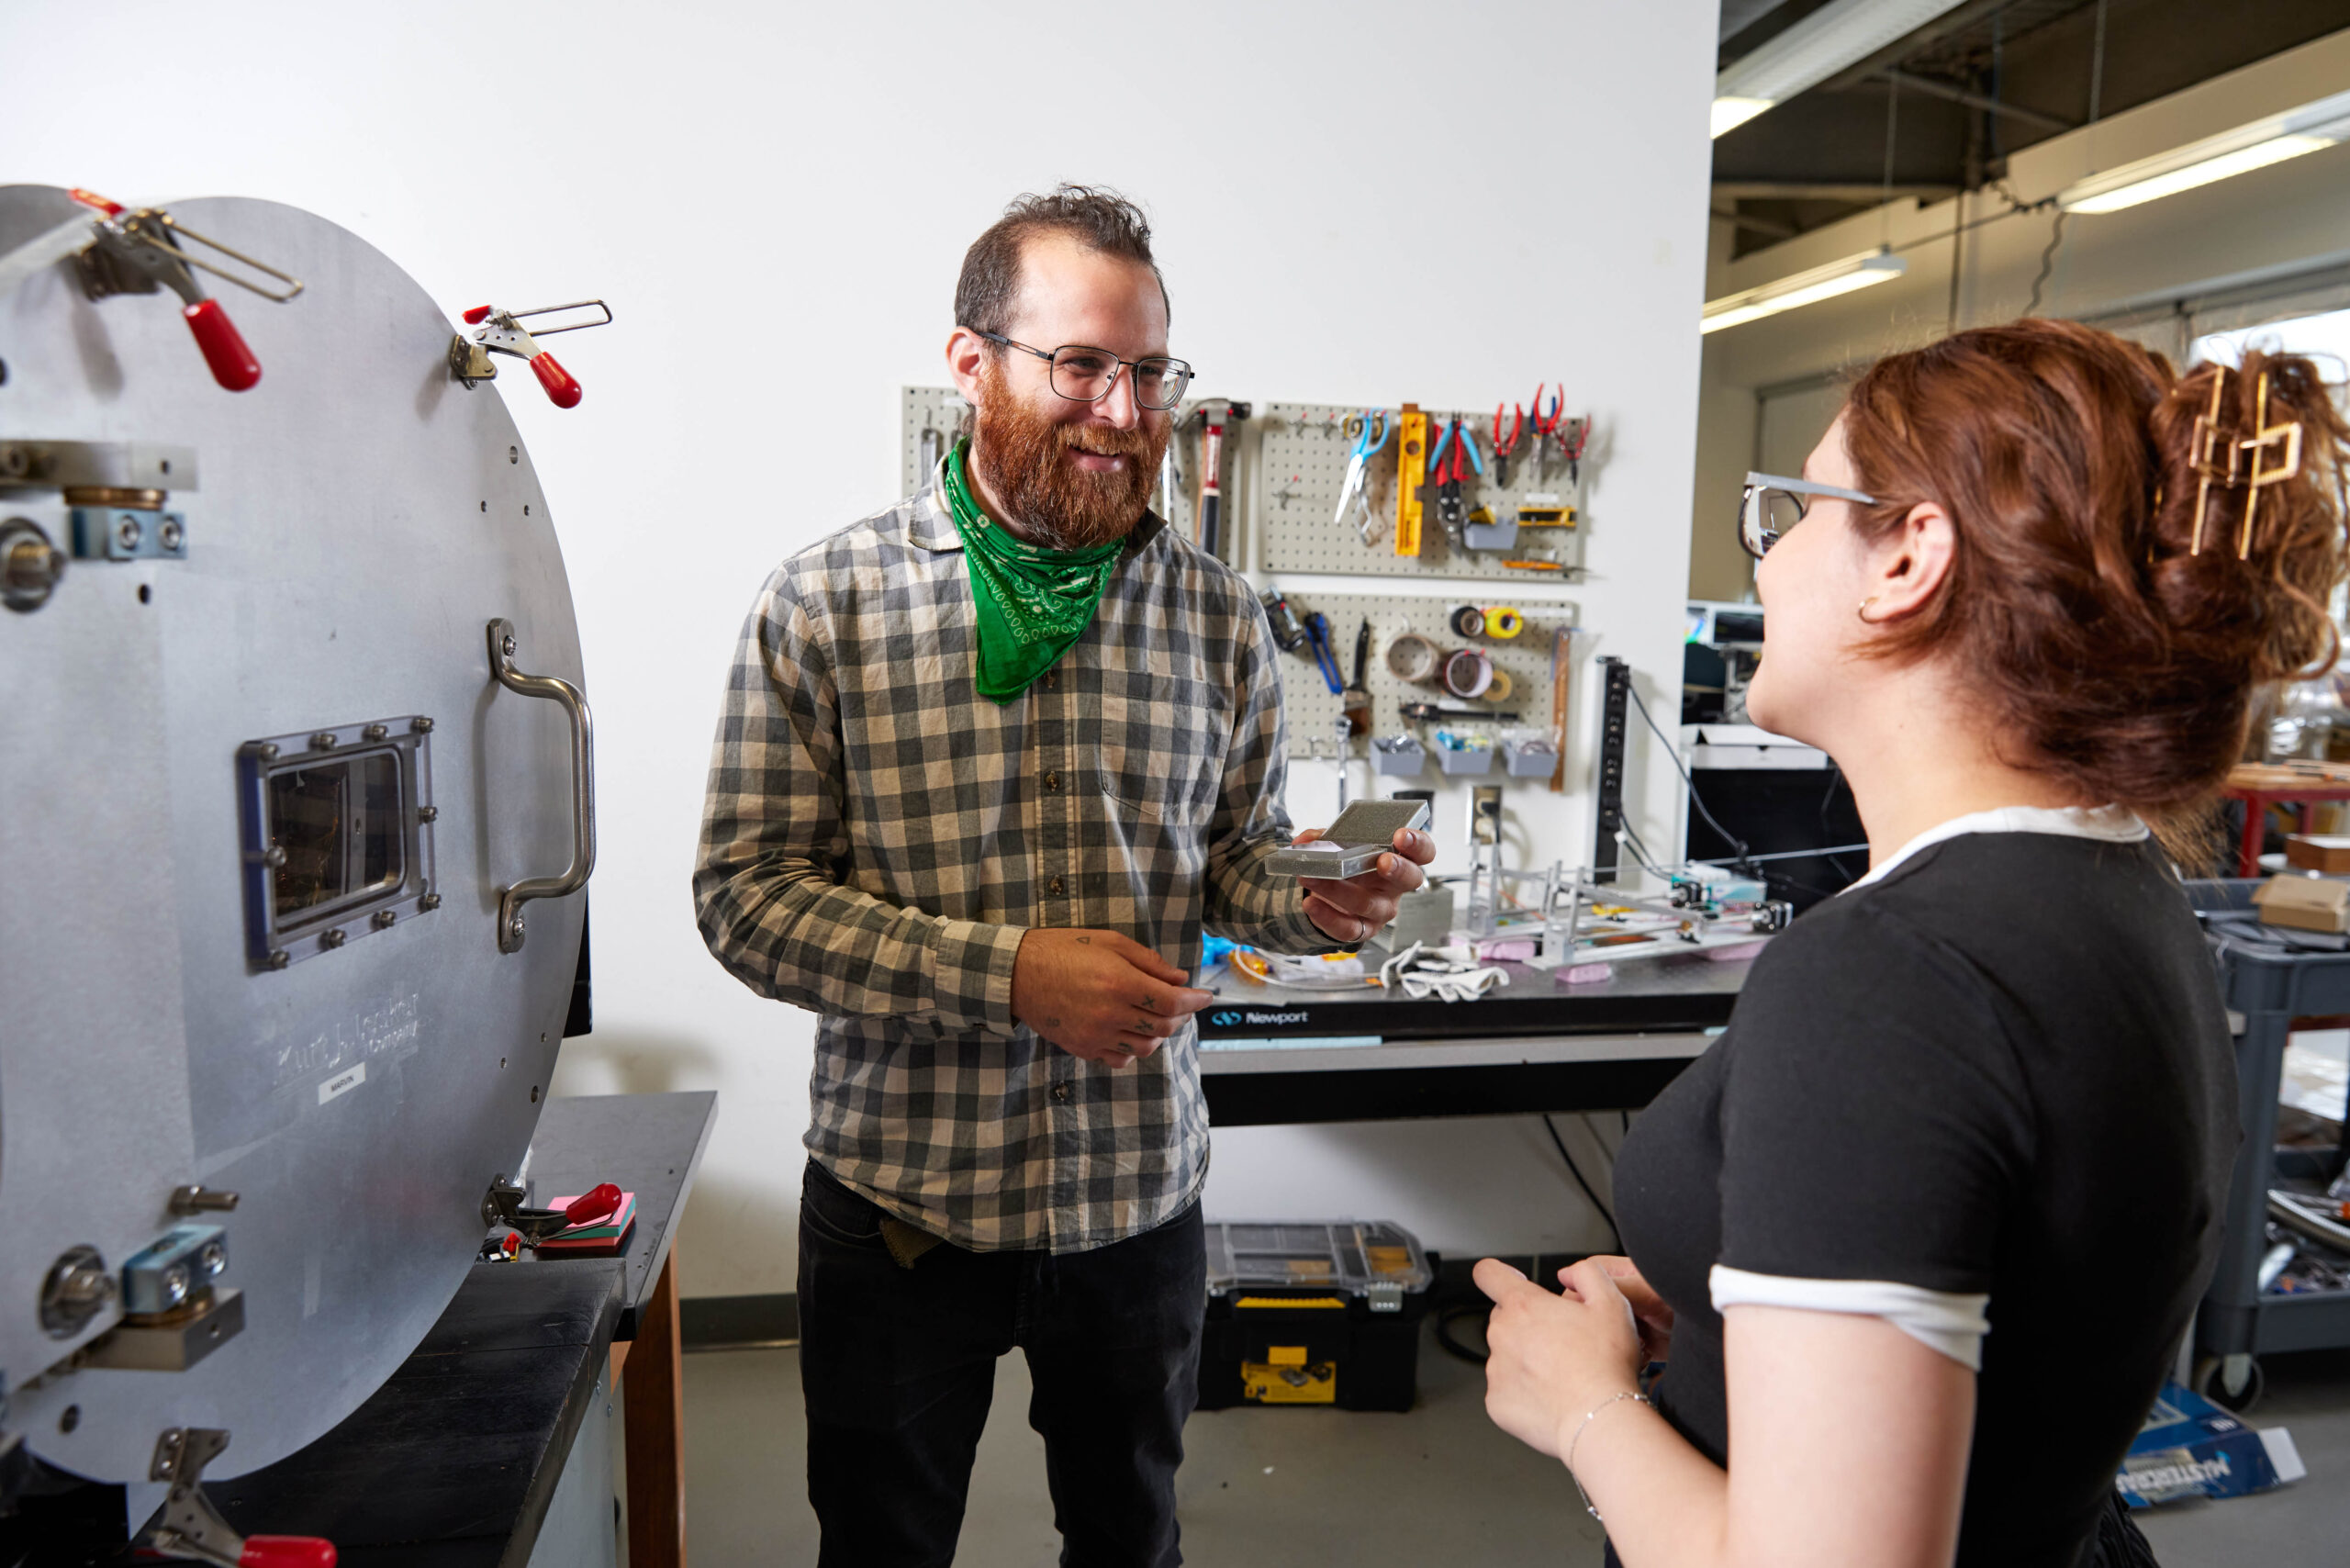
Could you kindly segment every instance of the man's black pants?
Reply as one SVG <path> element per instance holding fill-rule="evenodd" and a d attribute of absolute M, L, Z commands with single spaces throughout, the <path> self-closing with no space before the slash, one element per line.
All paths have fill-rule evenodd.
<path fill-rule="evenodd" d="M 882 1211 L 810 1162 L 803 1181 L 799 1249 L 800 1353 L 808 1424 L 810 1495 L 822 1528 L 821 1568 L 929 1568 L 952 1562 L 976 1450 L 990 1405 L 997 1359 L 1016 1347 L 1025 1352 L 1034 1385 L 1028 1422 L 1043 1438 L 1064 1568 L 1170 1568 L 1181 1562 L 1173 1491 L 1184 1422 L 1195 1405 L 1204 1294 L 1203 1229 L 1197 1204 L 1152 1231 L 1086 1253 L 974 1252 L 941 1244 L 901 1269 L 881 1238 Z"/>

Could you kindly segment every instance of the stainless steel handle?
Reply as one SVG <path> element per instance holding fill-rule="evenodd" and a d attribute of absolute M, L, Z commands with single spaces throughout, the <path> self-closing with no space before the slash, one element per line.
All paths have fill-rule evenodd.
<path fill-rule="evenodd" d="M 487 638 L 492 672 L 498 683 L 520 695 L 551 700 L 562 704 L 570 723 L 574 838 L 571 864 L 556 877 L 525 879 L 500 890 L 498 926 L 498 950 L 510 954 L 523 947 L 526 927 L 520 906 L 534 899 L 565 896 L 584 888 L 592 873 L 596 853 L 593 772 L 592 720 L 588 705 L 578 689 L 557 677 L 526 675 L 514 666 L 518 643 L 514 626 L 500 617 L 487 622 Z"/>

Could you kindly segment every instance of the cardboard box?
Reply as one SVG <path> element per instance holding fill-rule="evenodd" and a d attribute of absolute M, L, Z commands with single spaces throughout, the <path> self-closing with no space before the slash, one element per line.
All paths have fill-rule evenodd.
<path fill-rule="evenodd" d="M 2327 933 L 2350 932 L 2350 882 L 2299 872 L 2286 872 L 2271 877 L 2255 892 L 2253 900 L 2263 924 Z"/>
<path fill-rule="evenodd" d="M 2286 860 L 2289 867 L 2328 874 L 2350 873 L 2350 835 L 2291 834 L 2286 842 Z"/>
<path fill-rule="evenodd" d="M 2286 1428 L 2255 1429 L 2175 1382 L 2167 1382 L 2130 1449 L 2115 1482 L 2123 1502 L 2133 1509 L 2190 1497 L 2221 1498 L 2262 1491 L 2304 1478 L 2307 1471 Z"/>

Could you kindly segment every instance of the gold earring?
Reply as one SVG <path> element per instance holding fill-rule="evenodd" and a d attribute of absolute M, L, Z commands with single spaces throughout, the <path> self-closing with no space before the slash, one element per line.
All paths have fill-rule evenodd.
<path fill-rule="evenodd" d="M 1875 624 L 1867 615 L 1867 610 L 1875 600 L 1876 596 L 1870 596 L 1860 602 L 1856 613 L 1863 624 Z"/>

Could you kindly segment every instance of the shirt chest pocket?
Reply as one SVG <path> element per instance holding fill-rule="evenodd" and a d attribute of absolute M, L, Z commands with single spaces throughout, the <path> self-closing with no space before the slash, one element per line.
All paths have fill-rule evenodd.
<path fill-rule="evenodd" d="M 1234 695 L 1213 681 L 1206 668 L 1155 650 L 1129 669 L 1104 672 L 1101 718 L 1094 746 L 1102 790 L 1113 815 L 1143 829 L 1203 830 L 1214 813 L 1222 786 L 1233 724 Z"/>

